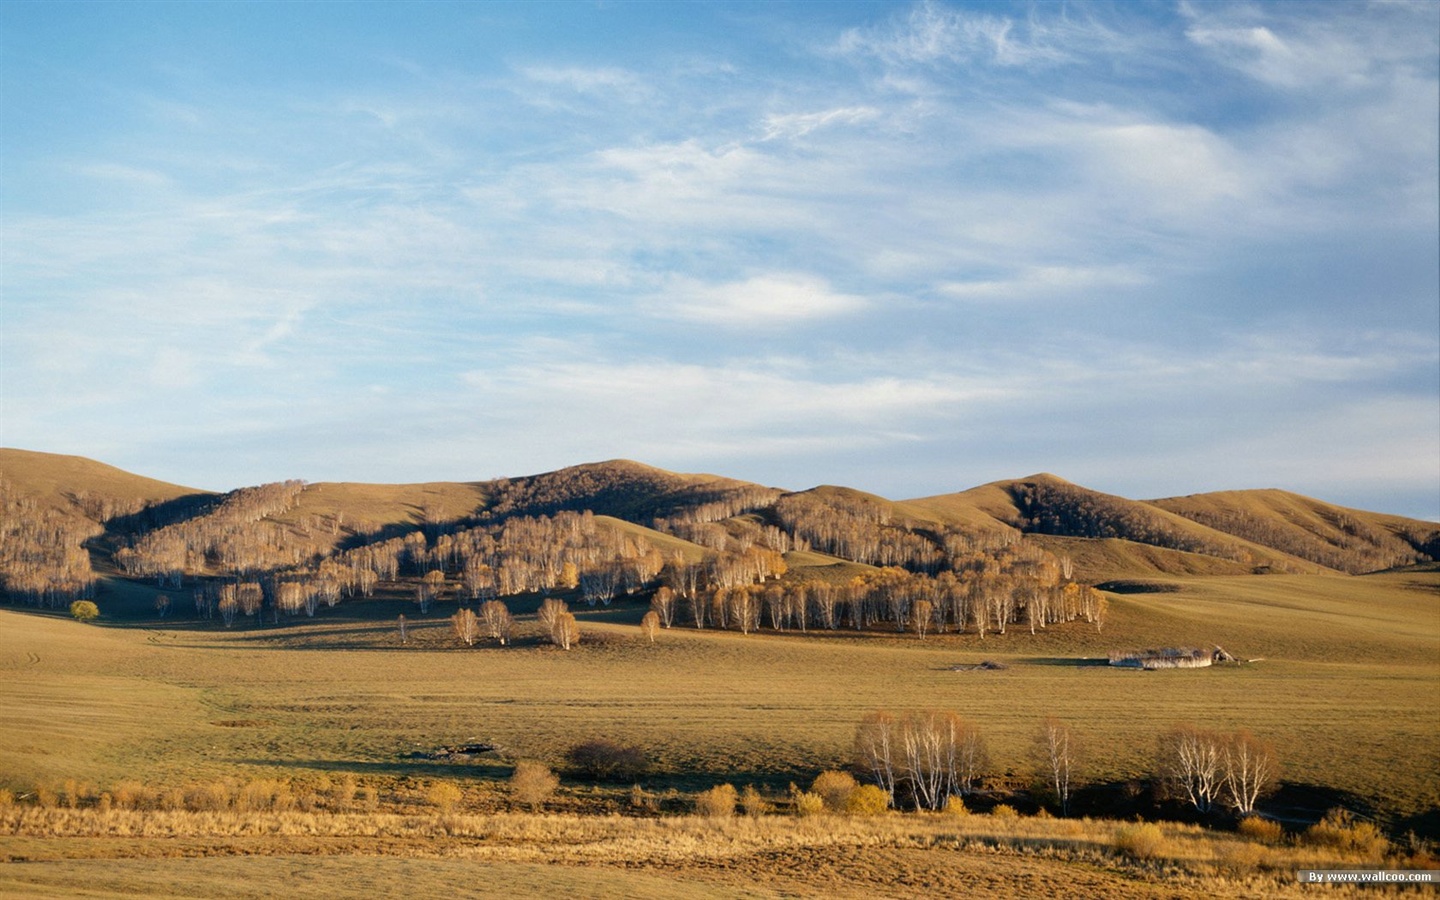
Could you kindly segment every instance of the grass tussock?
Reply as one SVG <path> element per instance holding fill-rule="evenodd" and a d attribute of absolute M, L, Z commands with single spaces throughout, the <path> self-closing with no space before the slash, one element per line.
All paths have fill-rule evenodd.
<path fill-rule="evenodd" d="M 1168 850 L 1168 843 L 1164 830 L 1157 824 L 1147 822 L 1121 825 L 1114 832 L 1114 846 L 1117 851 L 1135 859 L 1150 860 L 1160 856 Z"/>

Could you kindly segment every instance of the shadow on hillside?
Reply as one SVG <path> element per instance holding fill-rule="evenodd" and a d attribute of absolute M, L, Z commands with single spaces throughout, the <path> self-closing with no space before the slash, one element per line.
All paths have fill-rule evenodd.
<path fill-rule="evenodd" d="M 1042 666 L 1087 668 L 1092 667 L 1109 667 L 1108 658 L 1051 657 L 1032 657 L 1017 660 L 1022 664 Z"/>

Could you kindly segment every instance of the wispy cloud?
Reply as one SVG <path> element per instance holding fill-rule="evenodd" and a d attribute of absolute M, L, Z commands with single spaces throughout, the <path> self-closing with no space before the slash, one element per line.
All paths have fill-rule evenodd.
<path fill-rule="evenodd" d="M 653 301 L 658 312 L 702 323 L 708 323 L 743 329 L 773 327 L 851 315 L 864 309 L 869 305 L 863 297 L 837 292 L 823 279 L 810 275 L 795 273 L 767 273 L 736 282 L 720 284 L 707 284 L 688 279 L 674 279 L 667 283 L 664 296 Z"/>
<path fill-rule="evenodd" d="M 845 30 L 834 47 L 842 55 L 870 56 L 892 65 L 921 65 L 987 63 L 1003 67 L 1051 67 L 1077 61 L 1080 57 L 1121 43 L 1118 33 L 1089 18 L 1071 18 L 1067 11 L 1061 15 L 1042 17 L 1032 10 L 1027 16 L 1007 16 L 954 8 L 929 0 L 912 5 L 908 12 L 882 25 Z"/>
<path fill-rule="evenodd" d="M 1304 439 L 1305 471 L 1335 478 L 1366 447 L 1391 485 L 1432 474 L 1417 462 L 1435 442 L 1436 328 L 1440 7 L 1331 4 L 922 4 L 838 6 L 821 17 L 802 4 L 741 18 L 667 6 L 571 7 L 579 24 L 562 39 L 538 13 L 522 29 L 456 34 L 463 53 L 406 24 L 313 47 L 303 61 L 261 28 L 224 52 L 178 51 L 136 38 L 114 44 L 128 68 L 106 69 L 35 32 L 35 51 L 74 77 L 37 81 L 12 57 L 0 59 L 7 95 L 37 99 L 7 110 L 0 249 L 5 442 L 94 455 L 207 487 L 267 476 L 380 480 L 514 474 L 615 455 L 793 485 L 822 480 L 918 495 L 1043 467 L 1120 492 L 1181 474 L 1284 473 L 1286 445 Z M 1347 421 L 1391 429 L 1367 443 Z M 103 105 L 72 85 L 108 84 Z M 601 30 L 619 26 L 631 43 L 602 40 Z"/>

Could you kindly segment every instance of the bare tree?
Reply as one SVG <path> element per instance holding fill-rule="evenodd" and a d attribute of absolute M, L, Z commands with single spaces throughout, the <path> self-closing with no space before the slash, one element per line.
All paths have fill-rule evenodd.
<path fill-rule="evenodd" d="M 473 646 L 480 632 L 480 626 L 478 618 L 470 608 L 461 608 L 450 618 L 457 637 L 468 646 Z"/>
<path fill-rule="evenodd" d="M 1036 755 L 1045 775 L 1047 787 L 1054 791 L 1059 804 L 1062 816 L 1068 816 L 1068 805 L 1071 794 L 1072 774 L 1078 761 L 1080 748 L 1078 740 L 1069 725 L 1051 717 L 1045 720 L 1036 738 Z"/>
<path fill-rule="evenodd" d="M 546 598 L 540 605 L 537 611 L 537 618 L 546 637 L 553 640 L 556 629 L 556 625 L 560 616 L 568 611 L 568 604 L 556 598 Z"/>
<path fill-rule="evenodd" d="M 915 600 L 911 607 L 911 626 L 919 638 L 923 640 L 928 628 L 932 623 L 932 618 L 934 607 L 930 601 L 923 599 Z"/>
<path fill-rule="evenodd" d="M 506 605 L 501 600 L 493 599 L 482 604 L 480 611 L 480 617 L 486 632 L 490 637 L 496 639 L 503 646 L 508 643 L 513 629 L 513 618 Z"/>
<path fill-rule="evenodd" d="M 870 772 L 878 786 L 884 791 L 894 806 L 897 777 L 898 733 L 900 727 L 895 717 L 886 711 L 877 711 L 864 716 L 857 728 L 855 740 L 856 762 L 864 770 Z"/>
<path fill-rule="evenodd" d="M 660 617 L 653 608 L 644 614 L 641 621 L 641 625 L 642 633 L 648 638 L 651 643 L 654 643 L 660 627 Z"/>
<path fill-rule="evenodd" d="M 1161 738 L 1160 745 L 1162 778 L 1176 795 L 1183 797 L 1199 812 L 1209 812 L 1218 798 L 1223 779 L 1223 741 L 1220 735 L 1188 725 L 1175 726 Z"/>
<path fill-rule="evenodd" d="M 407 625 L 407 621 L 405 616 L 402 613 L 398 618 L 397 622 L 399 633 L 402 643 L 408 643 Z"/>
<path fill-rule="evenodd" d="M 568 651 L 580 640 L 580 631 L 577 620 L 572 613 L 564 612 L 557 619 L 553 638 L 554 642 L 564 650 Z"/>
<path fill-rule="evenodd" d="M 1275 781 L 1278 773 L 1278 765 L 1271 745 L 1258 739 L 1247 731 L 1242 730 L 1225 737 L 1222 748 L 1225 797 L 1228 804 L 1241 816 L 1252 814 L 1257 800 Z"/>
<path fill-rule="evenodd" d="M 651 609 L 656 613 L 661 625 L 667 629 L 671 627 L 673 623 L 676 601 L 676 594 L 670 587 L 661 585 L 655 592 L 651 600 Z"/>

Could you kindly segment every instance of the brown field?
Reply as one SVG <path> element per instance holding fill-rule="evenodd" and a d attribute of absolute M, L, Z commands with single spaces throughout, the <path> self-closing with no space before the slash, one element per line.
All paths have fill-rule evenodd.
<path fill-rule="evenodd" d="M 336 884 L 415 884 L 417 893 L 526 894 L 571 887 L 585 896 L 901 896 L 992 889 L 1014 894 L 1153 896 L 1200 892 L 1219 875 L 1222 849 L 1170 854 L 1170 863 L 1136 866 L 1109 850 L 1111 825 L 1023 819 L 1037 829 L 1077 829 L 1043 852 L 1024 842 L 999 841 L 988 815 L 955 820 L 913 814 L 824 826 L 782 815 L 718 826 L 677 813 L 690 793 L 719 782 L 757 785 L 783 805 L 785 786 L 847 762 L 856 721 L 877 708 L 947 707 L 979 723 L 989 741 L 996 786 L 1027 784 L 1031 735 L 1047 715 L 1072 723 L 1089 747 L 1081 781 L 1121 782 L 1150 774 L 1155 736 L 1176 722 L 1250 731 L 1275 743 L 1288 782 L 1349 799 L 1398 831 L 1430 822 L 1440 804 L 1440 751 L 1433 704 L 1440 682 L 1440 574 L 1412 573 L 1363 577 L 1293 576 L 1176 579 L 1177 592 L 1115 595 L 1103 634 L 1081 625 L 988 637 L 700 632 L 677 626 L 650 646 L 638 633 L 639 605 L 579 611 L 585 637 L 570 654 L 523 635 L 514 647 L 460 647 L 448 630 L 449 603 L 423 617 L 399 600 L 347 604 L 286 625 L 84 625 L 56 616 L 0 611 L 1 785 L 22 794 L 37 787 L 93 795 L 128 779 L 158 786 L 260 778 L 284 779 L 298 794 L 349 773 L 380 791 L 384 813 L 420 822 L 421 834 L 371 835 L 361 825 L 269 826 L 271 838 L 192 822 L 169 836 L 93 836 L 94 820 L 58 837 L 54 822 L 0 838 L 0 854 L 29 863 L 0 867 L 0 891 L 9 896 L 70 896 L 76 884 L 94 884 L 99 894 L 220 896 L 245 873 L 292 872 L 298 894 L 345 895 Z M 514 759 L 539 758 L 559 767 L 566 747 L 592 736 L 639 744 L 654 764 L 643 785 L 668 813 L 660 818 L 526 816 L 510 808 L 501 787 Z M 1112 647 L 1218 643 L 1251 664 L 1191 671 L 1133 672 L 1096 665 Z M 436 839 L 423 788 L 451 778 L 466 791 L 461 812 L 490 818 L 445 826 L 463 837 Z M 627 790 L 567 782 L 547 809 L 627 813 Z M 409 754 L 472 740 L 492 741 L 500 752 L 472 764 L 413 758 Z M 1251 860 L 1256 897 L 1282 888 L 1280 875 Z M 411 641 L 401 646 L 393 619 L 402 611 L 412 620 Z M 153 593 L 127 583 L 107 597 L 113 603 Z M 1000 671 L 955 671 L 985 659 L 1005 664 Z M 484 884 L 466 881 L 467 864 L 484 865 Z M 819 850 L 845 835 L 839 859 Z M 1195 841 L 1228 841 L 1224 834 L 1197 831 Z M 165 856 L 159 867 L 124 860 Z M 496 844 L 495 828 L 520 835 Z"/>

